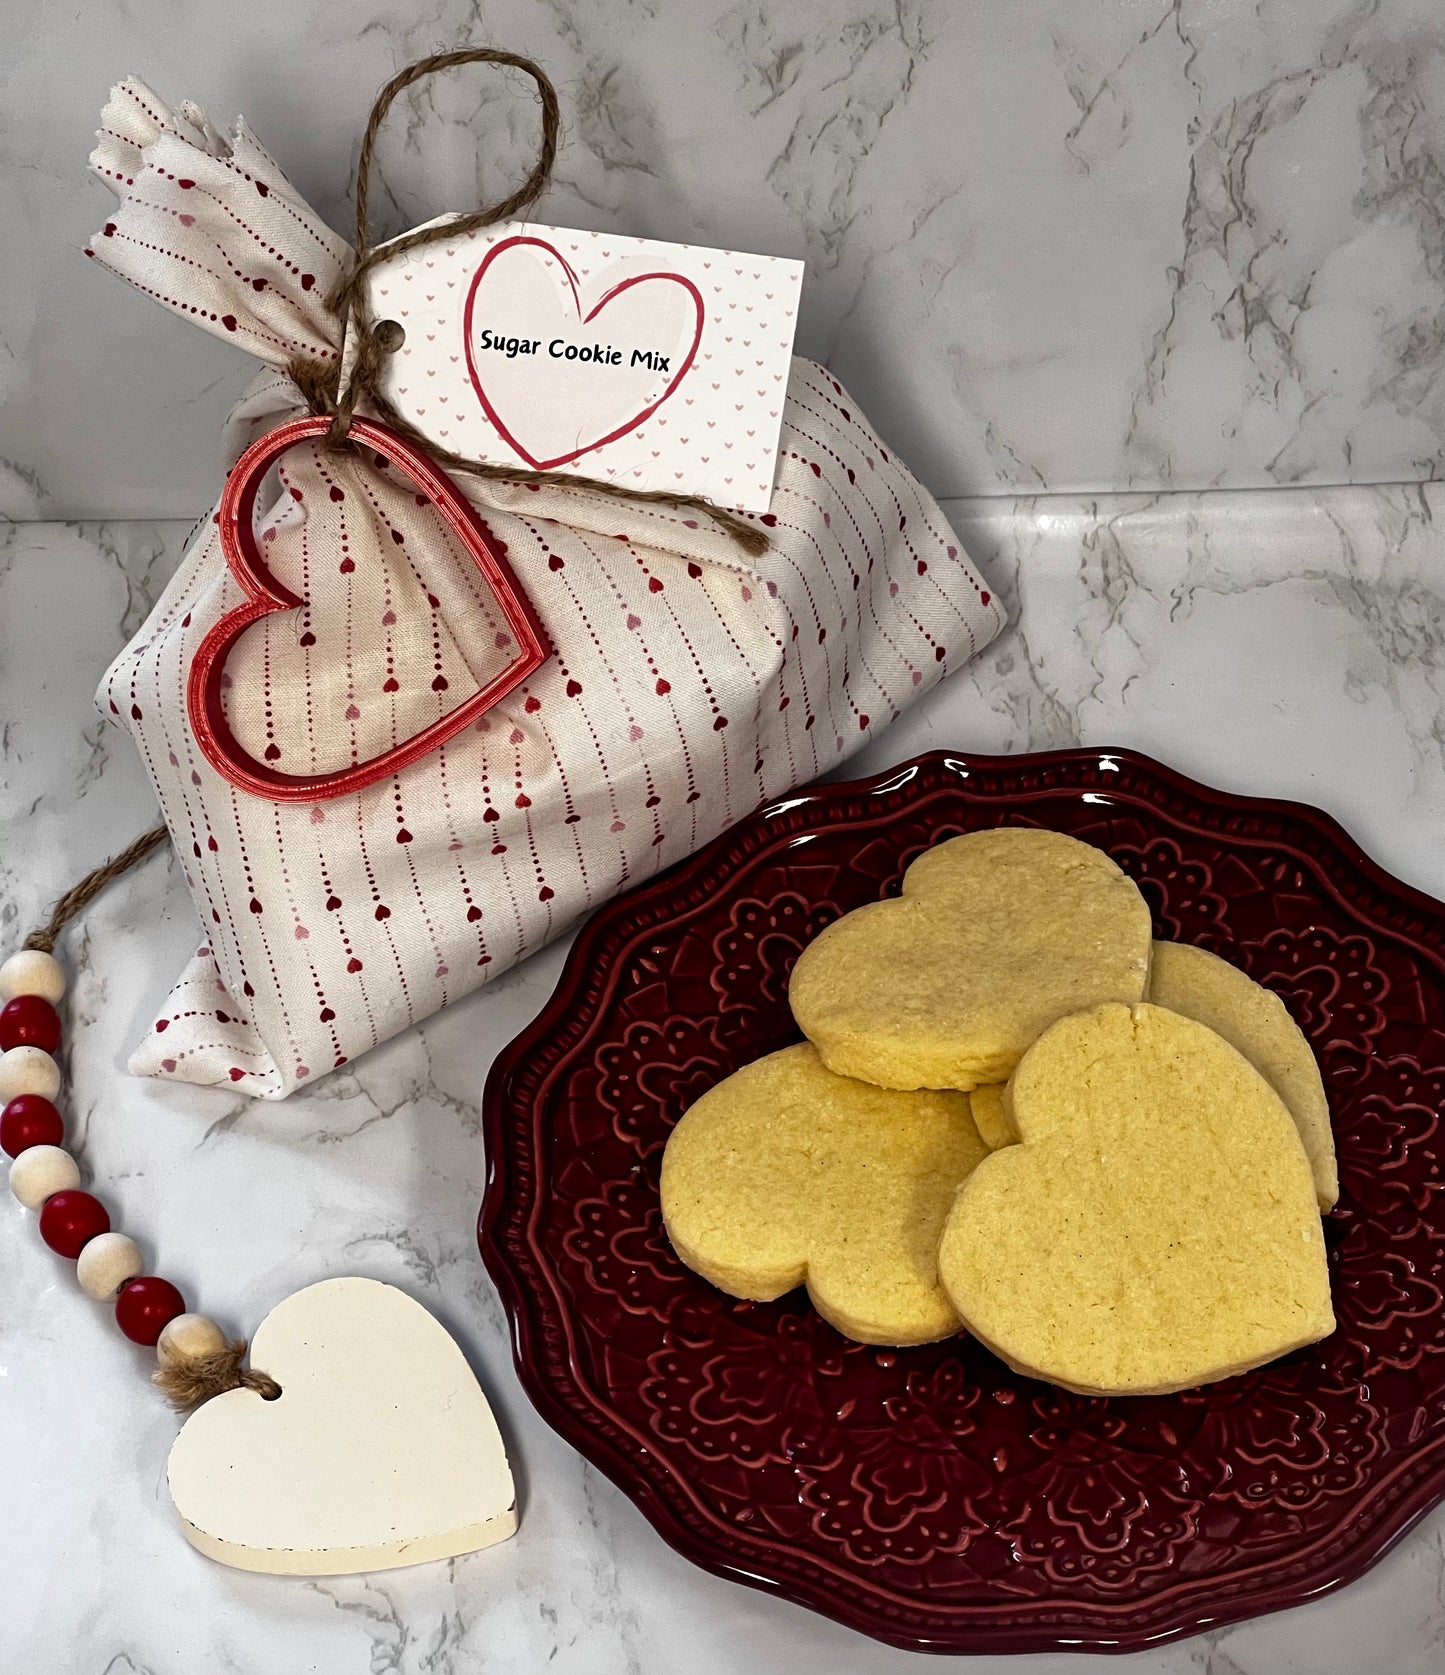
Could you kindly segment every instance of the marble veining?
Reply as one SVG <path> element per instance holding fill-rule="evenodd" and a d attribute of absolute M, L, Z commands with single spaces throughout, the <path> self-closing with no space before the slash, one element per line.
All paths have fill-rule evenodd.
<path fill-rule="evenodd" d="M 182 30 L 165 0 L 99 0 L 82 8 L 32 8 L 15 37 L 0 143 L 0 203 L 11 233 L 0 250 L 0 511 L 19 517 L 195 516 L 216 496 L 222 418 L 250 373 L 242 358 L 91 267 L 80 252 L 107 209 L 83 167 L 106 88 L 133 71 L 170 99 L 197 98 L 221 125 L 239 108 L 321 213 L 346 230 L 358 135 L 375 90 L 398 66 L 436 48 L 488 39 L 537 56 L 559 84 L 567 137 L 543 219 L 808 259 L 799 349 L 830 366 L 938 496 L 1433 480 L 1445 468 L 1445 21 L 1435 0 L 992 0 L 689 0 L 468 0 L 260 1 L 241 18 L 225 0 L 191 0 Z M 381 150 L 376 206 L 382 233 L 501 193 L 531 163 L 536 113 L 518 82 L 472 72 L 412 90 L 396 109 Z"/>
<path fill-rule="evenodd" d="M 559 84 L 567 139 L 542 219 L 807 258 L 799 350 L 827 362 L 937 495 L 1010 612 L 1010 631 L 848 764 L 863 773 L 935 745 L 1010 752 L 1076 743 L 1133 745 L 1215 785 L 1320 804 L 1399 877 L 1445 894 L 1445 38 L 1439 0 L 689 0 L 361 0 L 190 2 L 100 0 L 84 7 L 32 7 L 11 36 L 0 151 L 0 516 L 50 521 L 0 525 L 0 946 L 11 946 L 71 881 L 155 820 L 155 799 L 136 754 L 91 704 L 98 675 L 141 620 L 220 484 L 220 425 L 252 370 L 243 359 L 92 268 L 80 252 L 106 211 L 83 166 L 106 88 L 128 71 L 226 121 L 242 109 L 306 196 L 347 231 L 357 138 L 376 87 L 416 55 L 486 39 L 538 57 Z M 167 852 L 96 902 L 68 939 L 67 1114 L 85 1165 L 122 1225 L 195 1304 L 244 1332 L 281 1296 L 329 1273 L 362 1272 L 409 1288 L 456 1333 L 493 1399 L 523 1495 L 522 1532 L 502 1548 L 409 1572 L 303 1583 L 229 1573 L 196 1555 L 175 1532 L 162 1478 L 174 1421 L 144 1379 L 148 1359 L 119 1337 L 7 1196 L 0 1208 L 0 1504 L 1 1667 L 157 1675 L 203 1670 L 632 1675 L 783 1669 L 802 1675 L 878 1675 L 919 1665 L 796 1608 L 702 1574 L 669 1551 L 625 1498 L 547 1430 L 515 1383 L 504 1320 L 471 1238 L 484 1175 L 476 1101 L 490 1058 L 539 1008 L 558 976 L 565 943 L 281 1106 L 127 1078 L 124 1060 L 198 938 L 180 869 Z M 1309 1605 L 1136 1656 L 1148 1675 L 1425 1675 L 1445 1651 L 1445 1513 L 1436 1512 L 1359 1583 Z M 516 83 L 469 73 L 418 88 L 397 106 L 381 149 L 374 201 L 379 234 L 503 192 L 531 164 L 537 117 Z M 1114 1670 L 1105 1659 L 1015 1659 L 1021 1675 Z"/>
<path fill-rule="evenodd" d="M 0 1610 L 6 1629 L 0 1668 L 170 1675 L 209 1670 L 457 1675 L 483 1668 L 521 1675 L 662 1675 L 784 1669 L 795 1675 L 899 1675 L 920 1665 L 787 1604 L 704 1575 L 669 1551 L 625 1498 L 547 1430 L 515 1383 L 504 1321 L 471 1236 L 484 1178 L 476 1099 L 491 1057 L 543 1004 L 566 952 L 555 945 L 481 992 L 278 1106 L 127 1078 L 124 1058 L 198 934 L 180 871 L 169 855 L 154 858 L 90 908 L 64 950 L 74 977 L 66 1058 L 68 1116 L 86 1167 L 122 1225 L 195 1304 L 243 1332 L 283 1295 L 325 1275 L 352 1271 L 399 1283 L 432 1307 L 463 1344 L 494 1403 L 522 1490 L 523 1526 L 514 1541 L 466 1559 L 374 1576 L 299 1583 L 226 1571 L 195 1554 L 174 1530 L 162 1474 L 175 1421 L 146 1382 L 147 1357 L 122 1340 L 13 1202 L 0 1203 L 0 1422 L 11 1445 L 0 1454 Z M 1074 743 L 1135 745 L 1215 785 L 1312 801 L 1330 810 L 1383 865 L 1428 890 L 1445 891 L 1445 608 L 1438 486 L 952 501 L 948 513 L 1012 615 L 1008 633 L 849 765 L 861 773 L 933 745 L 1012 751 Z M 67 883 L 154 820 L 154 798 L 134 751 L 91 707 L 97 677 L 180 555 L 185 523 L 117 522 L 0 527 L 0 943 L 11 945 Z M 1421 1675 L 1437 1666 L 1445 1637 L 1445 1514 L 1435 1513 L 1358 1584 L 1306 1606 L 1138 1655 L 1130 1665 L 1154 1675 Z M 1021 1675 L 1103 1675 L 1111 1659 L 1013 1659 Z"/>

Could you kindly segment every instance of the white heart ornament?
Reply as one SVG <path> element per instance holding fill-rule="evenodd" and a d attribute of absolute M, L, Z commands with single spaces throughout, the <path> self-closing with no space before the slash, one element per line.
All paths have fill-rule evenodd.
<path fill-rule="evenodd" d="M 516 1491 L 491 1407 L 455 1341 L 425 1308 L 392 1286 L 362 1278 L 337 1278 L 314 1284 L 278 1303 L 253 1335 L 249 1360 L 281 1385 L 281 1396 L 269 1402 L 247 1388 L 230 1391 L 207 1402 L 187 1419 L 171 1450 L 167 1472 L 171 1495 L 187 1539 L 205 1555 L 238 1569 L 289 1575 L 333 1575 L 393 1568 L 467 1553 L 508 1538 L 517 1529 Z"/>

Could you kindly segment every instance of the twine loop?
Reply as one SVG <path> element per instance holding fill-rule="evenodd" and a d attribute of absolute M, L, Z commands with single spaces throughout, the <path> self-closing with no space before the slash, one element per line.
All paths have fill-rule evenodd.
<path fill-rule="evenodd" d="M 399 414 L 380 387 L 388 356 L 400 344 L 391 322 L 371 322 L 363 281 L 378 263 L 515 218 L 537 201 L 549 183 L 556 157 L 560 120 L 557 93 L 544 71 L 529 58 L 492 48 L 474 48 L 430 55 L 403 69 L 385 85 L 375 100 L 362 140 L 357 164 L 354 261 L 327 299 L 327 306 L 342 319 L 352 351 L 350 377 L 344 391 L 340 386 L 340 369 L 302 358 L 288 368 L 312 413 L 333 417 L 328 439 L 333 448 L 347 448 L 350 424 L 359 403 L 447 470 L 510 483 L 559 485 L 617 498 L 703 512 L 752 557 L 767 551 L 768 539 L 762 529 L 703 497 L 622 488 L 612 482 L 568 473 L 549 473 L 473 460 L 440 447 Z M 416 82 L 446 70 L 482 62 L 520 70 L 533 80 L 541 106 L 542 129 L 537 160 L 527 177 L 513 193 L 493 204 L 374 247 L 369 240 L 369 196 L 373 157 L 380 128 L 397 95 Z"/>

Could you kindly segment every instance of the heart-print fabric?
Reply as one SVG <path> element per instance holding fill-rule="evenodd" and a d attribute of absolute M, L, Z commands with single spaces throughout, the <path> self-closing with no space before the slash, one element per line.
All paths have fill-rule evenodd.
<path fill-rule="evenodd" d="M 599 497 L 579 488 L 458 481 L 534 604 L 553 654 L 496 708 L 400 775 L 322 804 L 276 803 L 238 791 L 210 767 L 190 731 L 184 701 L 186 670 L 203 635 L 238 600 L 208 518 L 148 620 L 105 677 L 99 703 L 135 736 L 158 792 L 201 919 L 202 943 L 131 1060 L 132 1071 L 281 1097 L 496 976 L 613 894 L 681 858 L 758 805 L 828 770 L 996 635 L 1004 617 L 935 505 L 823 369 L 797 359 L 787 394 L 767 553 L 752 562 L 716 528 L 684 509 Z M 313 609 L 266 618 L 229 655 L 228 713 L 248 743 L 328 760 L 389 738 L 494 666 L 497 616 L 437 535 L 435 520 L 365 458 L 296 449 L 271 516 L 267 563 L 303 582 Z M 281 369 L 296 355 L 335 356 L 337 326 L 322 302 L 348 254 L 243 127 L 222 156 L 212 135 L 131 81 L 107 105 L 93 165 L 122 200 L 90 247 L 96 260 L 270 365 L 232 416 L 230 456 L 300 408 L 299 392 Z"/>

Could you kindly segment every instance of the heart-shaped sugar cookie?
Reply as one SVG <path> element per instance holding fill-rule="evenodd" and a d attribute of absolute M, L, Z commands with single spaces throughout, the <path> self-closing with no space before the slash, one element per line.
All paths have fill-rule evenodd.
<path fill-rule="evenodd" d="M 973 1090 L 970 1094 L 970 1111 L 981 1138 L 991 1151 L 1017 1143 L 1017 1137 L 1007 1105 L 1005 1084 L 990 1084 Z"/>
<path fill-rule="evenodd" d="M 495 1418 L 460 1348 L 428 1311 L 394 1287 L 361 1278 L 337 1278 L 313 1285 L 280 1302 L 254 1333 L 250 1359 L 280 1383 L 282 1394 L 271 1402 L 244 1388 L 214 1397 L 189 1417 L 172 1447 L 168 1468 L 170 1492 L 187 1538 L 203 1553 L 235 1568 L 290 1575 L 331 1575 L 398 1567 L 470 1552 L 511 1536 L 517 1524 L 514 1485 Z"/>
<path fill-rule="evenodd" d="M 904 875 L 901 898 L 862 906 L 826 928 L 799 956 L 788 995 L 796 1020 L 831 1070 L 889 1087 L 970 1089 L 1005 1080 L 1030 1044 L 1060 1016 L 1107 1001 L 1136 1002 L 1145 996 L 1151 939 L 1150 911 L 1136 887 L 1104 852 L 1061 834 L 1019 826 L 966 834 L 936 846 L 915 860 Z"/>
<path fill-rule="evenodd" d="M 1204 1025 L 1152 1005 L 1108 1005 L 1059 1021 L 1027 1052 L 1009 1083 L 1006 1100 L 1020 1142 L 990 1154 L 963 1185 L 939 1243 L 939 1275 L 965 1326 L 1015 1369 L 1087 1395 L 1158 1394 L 1228 1377 L 1324 1337 L 1334 1330 L 1326 1258 L 1310 1167 L 1293 1120 L 1273 1089 L 1234 1048 Z"/>
<path fill-rule="evenodd" d="M 1329 1210 L 1338 1199 L 1338 1175 L 1329 1108 L 1318 1063 L 1308 1043 L 1281 999 L 1225 960 L 1199 947 L 1157 941 L 1152 954 L 1149 1000 L 1207 1025 L 1243 1054 L 1280 1095 L 1295 1122 L 1312 1169 L 1320 1210 Z"/>
<path fill-rule="evenodd" d="M 938 1236 L 959 1184 L 986 1154 L 961 1093 L 890 1091 L 831 1074 L 808 1044 L 779 1051 L 734 1073 L 692 1105 L 669 1138 L 660 1175 L 665 1228 L 685 1264 L 731 1295 L 769 1301 L 805 1282 L 816 1309 L 843 1334 L 862 1342 L 896 1346 L 934 1341 L 957 1330 L 957 1316 L 937 1283 Z"/>

